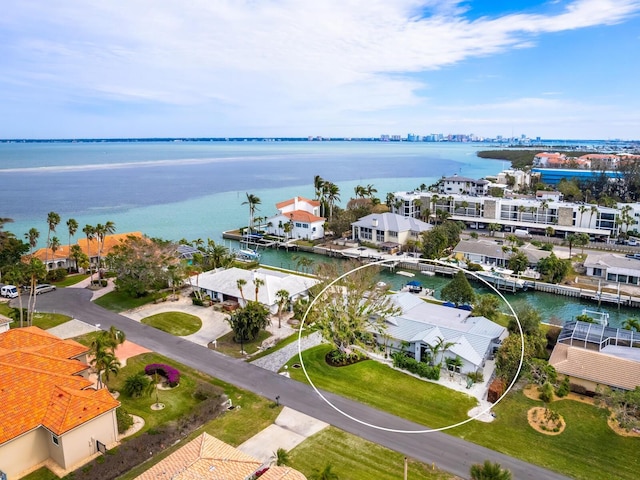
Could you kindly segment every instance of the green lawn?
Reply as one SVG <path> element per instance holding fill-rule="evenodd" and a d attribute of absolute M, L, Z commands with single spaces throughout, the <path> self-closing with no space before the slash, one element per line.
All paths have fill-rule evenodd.
<path fill-rule="evenodd" d="M 154 297 L 152 295 L 148 295 L 138 298 L 133 298 L 118 291 L 112 291 L 96 299 L 94 303 L 106 309 L 116 312 L 120 312 L 142 306 L 153 301 Z"/>
<path fill-rule="evenodd" d="M 169 390 L 158 390 L 158 400 L 166 406 L 163 410 L 153 411 L 150 407 L 156 400 L 155 394 L 150 397 L 131 398 L 121 393 L 118 399 L 129 413 L 143 417 L 145 421 L 144 431 L 180 417 L 188 412 L 199 403 L 192 395 L 196 389 L 199 375 L 192 370 L 167 358 L 154 353 L 146 353 L 128 359 L 127 364 L 116 377 L 111 377 L 108 382 L 109 389 L 120 391 L 127 377 L 144 370 L 145 365 L 152 363 L 161 363 L 173 366 L 179 370 L 181 375 L 179 386 Z"/>
<path fill-rule="evenodd" d="M 332 469 L 341 479 L 358 480 L 396 480 L 402 478 L 404 470 L 404 455 L 333 427 L 329 427 L 307 439 L 289 453 L 290 461 L 288 465 L 302 472 L 308 477 L 313 473 L 314 469 L 322 470 L 327 463 L 332 465 Z M 452 479 L 456 477 L 416 461 L 410 460 L 408 464 L 408 478 L 412 480 L 439 480 Z"/>
<path fill-rule="evenodd" d="M 346 367 L 330 367 L 323 359 L 332 346 L 324 344 L 303 352 L 305 367 L 316 387 L 334 392 L 363 403 L 433 428 L 447 426 L 467 419 L 467 412 L 477 404 L 477 399 L 436 384 L 420 380 L 372 360 L 363 361 Z M 302 369 L 292 368 L 292 364 L 299 363 L 297 355 L 287 363 L 291 378 L 307 383 Z"/>
<path fill-rule="evenodd" d="M 265 340 L 271 336 L 271 334 L 265 330 L 261 330 L 258 335 L 253 341 L 245 343 L 242 346 L 234 341 L 234 333 L 230 332 L 222 336 L 217 339 L 217 346 L 216 350 L 226 355 L 236 358 L 243 358 L 246 356 L 241 353 L 241 346 L 244 350 L 245 354 L 250 355 L 256 352 L 264 340 Z"/>
<path fill-rule="evenodd" d="M 578 479 L 597 480 L 604 478 L 635 479 L 640 468 L 640 438 L 620 437 L 606 425 L 607 411 L 591 405 L 571 400 L 562 400 L 551 403 L 551 408 L 559 412 L 567 423 L 566 431 L 556 437 L 538 433 L 529 426 L 526 417 L 529 407 L 542 406 L 542 402 L 528 399 L 520 392 L 513 392 L 493 409 L 498 418 L 492 423 L 473 421 L 446 432 L 464 439 Z M 461 406 L 460 394 L 439 386 L 412 378 L 372 361 L 363 362 L 347 367 L 337 368 L 329 367 L 324 360 L 324 355 L 331 347 L 323 345 L 304 352 L 305 365 L 316 386 L 346 396 L 421 424 L 432 426 L 440 426 L 466 417 L 469 406 Z M 306 382 L 302 371 L 290 367 L 299 360 L 295 357 L 289 363 L 289 372 L 293 378 Z"/>
<path fill-rule="evenodd" d="M 608 412 L 595 406 L 571 400 L 563 400 L 552 402 L 549 407 L 563 416 L 567 424 L 565 431 L 558 436 L 550 436 L 539 433 L 529 426 L 526 417 L 527 410 L 534 406 L 542 406 L 542 402 L 529 399 L 520 392 L 514 392 L 493 409 L 497 416 L 496 420 L 489 424 L 473 421 L 450 432 L 470 441 L 507 454 L 560 472 L 577 479 L 590 479 L 597 480 L 605 478 L 628 479 L 637 479 L 640 468 L 640 438 L 621 437 L 615 434 L 608 426 L 606 420 Z"/>
<path fill-rule="evenodd" d="M 33 325 L 46 330 L 71 320 L 71 317 L 65 315 L 53 313 L 42 313 L 38 312 L 34 314 Z M 13 307 L 9 307 L 8 303 L 0 302 L 0 314 L 1 314 L 10 318 L 13 311 Z M 10 324 L 10 328 L 18 328 L 20 323 L 15 321 Z M 25 323 L 26 321 L 26 315 L 25 317 Z M 26 306 L 26 301 L 24 303 Z"/>
<path fill-rule="evenodd" d="M 72 274 L 74 275 L 69 275 L 63 280 L 55 282 L 53 283 L 58 287 L 66 287 L 77 284 L 90 276 L 87 274 Z"/>
<path fill-rule="evenodd" d="M 202 326 L 202 322 L 199 317 L 181 312 L 174 311 L 172 312 L 168 312 L 156 314 L 142 319 L 141 322 L 168 333 L 177 336 L 185 336 L 190 335 L 200 330 Z"/>

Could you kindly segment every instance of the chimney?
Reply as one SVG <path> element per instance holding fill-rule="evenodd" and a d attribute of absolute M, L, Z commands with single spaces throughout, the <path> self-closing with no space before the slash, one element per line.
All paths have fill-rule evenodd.
<path fill-rule="evenodd" d="M 372 223 L 373 227 L 377 227 L 378 225 L 378 218 L 376 217 L 374 217 L 372 221 Z"/>

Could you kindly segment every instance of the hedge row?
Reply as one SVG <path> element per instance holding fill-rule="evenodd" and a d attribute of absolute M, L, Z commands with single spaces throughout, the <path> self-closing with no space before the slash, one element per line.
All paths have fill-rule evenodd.
<path fill-rule="evenodd" d="M 157 373 L 161 375 L 166 378 L 169 386 L 174 387 L 178 385 L 180 378 L 180 372 L 175 368 L 165 364 L 148 364 L 145 368 L 145 375 L 153 375 Z"/>
<path fill-rule="evenodd" d="M 406 370 L 421 377 L 433 380 L 439 380 L 440 376 L 440 366 L 431 366 L 423 362 L 420 362 L 402 352 L 395 352 L 392 356 L 394 366 L 398 368 Z"/>

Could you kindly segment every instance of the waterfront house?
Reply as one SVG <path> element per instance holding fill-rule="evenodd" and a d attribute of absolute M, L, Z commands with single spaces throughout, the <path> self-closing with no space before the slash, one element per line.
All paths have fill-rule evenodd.
<path fill-rule="evenodd" d="M 569 377 L 571 384 L 580 386 L 588 392 L 596 393 L 599 386 L 606 386 L 617 389 L 632 390 L 640 385 L 640 347 L 640 333 L 599 324 L 576 321 L 565 324 L 548 362 L 561 374 Z"/>
<path fill-rule="evenodd" d="M 104 239 L 104 245 L 100 244 L 97 238 L 92 238 L 89 242 L 85 236 L 78 239 L 77 244 L 81 249 L 83 253 L 87 255 L 92 266 L 97 267 L 99 254 L 102 260 L 112 251 L 115 246 L 120 244 L 125 241 L 131 236 L 139 238 L 143 237 L 142 232 L 131 232 L 119 234 L 106 235 Z M 62 245 L 54 252 L 49 248 L 40 248 L 33 253 L 34 257 L 40 259 L 46 266 L 47 270 L 51 270 L 59 268 L 77 268 L 75 261 L 71 256 L 69 244 Z"/>
<path fill-rule="evenodd" d="M 507 251 L 504 250 L 504 240 L 470 239 L 466 240 L 461 240 L 455 247 L 453 251 L 454 255 L 458 258 L 463 257 L 467 262 L 502 267 L 506 267 L 510 258 L 514 254 L 509 246 Z M 541 259 L 549 256 L 552 252 L 542 250 L 535 248 L 520 248 L 519 250 L 527 256 L 529 267 L 535 267 Z"/>
<path fill-rule="evenodd" d="M 487 195 L 489 190 L 490 182 L 485 179 L 480 179 L 478 180 L 453 174 L 453 176 L 441 178 L 438 184 L 440 194 L 444 194 L 448 195 L 453 194 L 483 195 Z"/>
<path fill-rule="evenodd" d="M 486 360 L 492 356 L 494 350 L 508 334 L 505 328 L 486 318 L 471 316 L 471 311 L 426 302 L 416 295 L 406 292 L 401 292 L 391 296 L 392 300 L 401 310 L 401 314 L 386 319 L 385 324 L 386 328 L 384 334 L 376 334 L 377 343 L 388 346 L 392 351 L 406 348 L 417 361 L 426 360 L 431 354 L 434 346 L 441 342 L 451 346 L 438 353 L 438 357 L 431 360 L 435 363 L 445 362 L 448 357 L 454 359 L 458 357 L 462 360 L 461 373 L 475 372 L 484 368 Z"/>
<path fill-rule="evenodd" d="M 286 290 L 289 294 L 290 303 L 294 302 L 299 298 L 308 296 L 308 290 L 319 282 L 316 279 L 290 272 L 285 272 L 260 268 L 253 270 L 246 270 L 234 267 L 227 269 L 218 269 L 196 275 L 190 278 L 189 282 L 195 290 L 199 290 L 204 295 L 208 295 L 214 302 L 224 302 L 237 303 L 240 307 L 244 307 L 248 300 L 256 300 L 256 288 L 258 290 L 257 301 L 264 305 L 274 314 L 278 312 L 278 299 L 276 295 L 279 290 Z M 244 282 L 241 289 L 237 286 L 239 281 Z M 259 285 L 256 287 L 256 280 L 260 280 Z"/>
<path fill-rule="evenodd" d="M 277 214 L 266 219 L 266 232 L 271 235 L 279 236 L 288 239 L 297 239 L 316 240 L 324 237 L 324 226 L 326 219 L 320 216 L 320 202 L 316 200 L 310 200 L 299 196 L 276 204 L 278 210 Z"/>
<path fill-rule="evenodd" d="M 0 444 L 0 470 L 10 478 L 19 477 L 24 472 L 48 463 L 65 470 L 90 459 L 101 447 L 112 448 L 117 442 L 118 433 L 115 410 L 119 405 L 106 388 L 95 390 L 93 384 L 89 379 L 89 367 L 86 362 L 89 348 L 71 340 L 63 340 L 36 327 L 27 327 L 10 330 L 0 334 Z"/>
<path fill-rule="evenodd" d="M 352 230 L 352 237 L 354 240 L 367 242 L 380 246 L 385 250 L 390 251 L 397 250 L 411 240 L 417 241 L 422 233 L 430 230 L 434 227 L 427 223 L 412 217 L 408 217 L 388 212 L 384 213 L 376 213 L 368 215 L 351 224 Z"/>
<path fill-rule="evenodd" d="M 587 276 L 598 278 L 608 282 L 618 282 L 622 284 L 638 285 L 640 277 L 640 258 L 618 254 L 608 253 L 589 253 L 584 263 Z"/>
<path fill-rule="evenodd" d="M 135 480 L 155 480 L 159 479 L 186 480 L 219 480 L 223 479 L 232 480 L 260 479 L 265 480 L 306 480 L 305 476 L 298 471 L 286 466 L 277 466 L 265 463 L 218 439 L 206 433 L 203 433 L 178 449 L 143 473 L 136 477 Z"/>

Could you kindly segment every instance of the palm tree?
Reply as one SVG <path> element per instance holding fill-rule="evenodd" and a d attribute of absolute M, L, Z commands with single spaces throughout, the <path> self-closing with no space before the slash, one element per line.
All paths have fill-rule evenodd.
<path fill-rule="evenodd" d="M 278 448 L 274 455 L 273 455 L 276 466 L 283 466 L 288 464 L 290 460 L 288 452 L 283 448 Z"/>
<path fill-rule="evenodd" d="M 260 198 L 254 195 L 247 192 L 246 195 L 246 201 L 242 202 L 242 205 L 248 205 L 249 209 L 249 233 L 251 234 L 253 229 L 254 215 L 257 210 L 257 205 L 261 204 Z"/>
<path fill-rule="evenodd" d="M 37 295 L 36 294 L 36 286 L 39 280 L 46 278 L 47 271 L 45 265 L 38 258 L 31 257 L 26 268 L 26 274 L 29 279 L 30 288 L 28 304 L 28 312 L 27 325 L 32 327 Z"/>
<path fill-rule="evenodd" d="M 114 354 L 108 351 L 101 350 L 96 353 L 90 363 L 96 369 L 98 378 L 97 388 L 100 389 L 103 385 L 106 386 L 106 382 L 108 381 L 111 374 L 118 375 L 121 366 L 120 362 Z M 104 376 L 104 382 L 101 380 Z"/>
<path fill-rule="evenodd" d="M 35 228 L 31 228 L 25 235 L 25 237 L 28 241 L 31 251 L 31 255 L 33 255 L 33 251 L 37 244 L 38 239 L 40 234 L 38 230 Z"/>
<path fill-rule="evenodd" d="M 596 205 L 592 205 L 590 209 L 590 215 L 589 226 L 591 226 L 591 223 L 593 215 L 598 213 L 599 211 L 597 206 Z"/>
<path fill-rule="evenodd" d="M 325 181 L 319 175 L 315 175 L 314 178 L 315 200 L 321 200 L 321 196 L 323 188 Z"/>
<path fill-rule="evenodd" d="M 430 352 L 432 358 L 431 362 L 433 366 L 440 356 L 437 366 L 441 368 L 443 361 L 443 355 L 445 351 L 456 344 L 456 342 L 447 342 L 441 337 L 437 337 L 435 345 L 426 344 Z"/>
<path fill-rule="evenodd" d="M 71 250 L 71 242 L 72 238 L 76 233 L 79 227 L 78 223 L 75 219 L 71 218 L 66 222 L 66 223 L 68 231 L 68 242 L 69 256 L 70 258 Z M 69 270 L 70 269 L 70 265 L 67 265 Z M 77 268 L 77 263 L 76 265 L 76 270 Z"/>
<path fill-rule="evenodd" d="M 338 475 L 331 469 L 333 468 L 331 464 L 327 463 L 322 470 L 315 468 L 308 478 L 311 480 L 339 480 Z"/>
<path fill-rule="evenodd" d="M 431 209 L 432 212 L 437 212 L 437 202 L 439 199 L 440 198 L 439 195 L 435 194 L 431 197 L 432 208 Z M 437 218 L 436 216 L 434 224 L 435 223 L 437 223 Z"/>
<path fill-rule="evenodd" d="M 623 322 L 622 327 L 624 329 L 633 331 L 640 332 L 640 321 L 636 318 L 628 318 Z"/>
<path fill-rule="evenodd" d="M 522 222 L 522 218 L 523 214 L 526 210 L 526 207 L 522 205 L 521 205 L 519 206 L 518 207 L 518 211 L 520 215 L 519 221 Z"/>
<path fill-rule="evenodd" d="M 551 236 L 555 235 L 555 230 L 553 227 L 549 226 L 547 228 L 546 226 L 545 232 L 546 236 L 550 237 Z"/>
<path fill-rule="evenodd" d="M 329 183 L 327 190 L 327 195 L 326 199 L 329 207 L 329 220 L 332 220 L 333 208 L 336 202 L 340 201 L 340 196 L 339 194 L 340 190 L 337 185 L 333 183 Z"/>
<path fill-rule="evenodd" d="M 354 187 L 354 193 L 356 198 L 364 198 L 366 195 L 366 188 L 360 185 L 356 185 L 358 186 Z"/>
<path fill-rule="evenodd" d="M 278 319 L 279 323 L 278 328 L 281 328 L 281 323 L 282 313 L 284 308 L 288 306 L 290 302 L 289 295 L 290 295 L 288 291 L 284 289 L 281 289 L 276 292 L 276 296 L 278 308 Z"/>
<path fill-rule="evenodd" d="M 502 468 L 500 464 L 491 462 L 487 460 L 482 464 L 473 464 L 470 469 L 471 480 L 512 480 L 512 475 L 510 471 Z"/>
<path fill-rule="evenodd" d="M 91 253 L 90 248 L 91 242 L 95 237 L 95 227 L 88 224 L 82 229 L 83 233 L 85 233 L 87 241 L 87 254 L 89 259 L 90 279 L 91 284 L 93 284 L 93 269 L 91 263 Z"/>
<path fill-rule="evenodd" d="M 246 280 L 242 279 L 238 279 L 236 282 L 237 287 L 240 293 L 242 300 L 245 301 L 245 299 L 243 291 L 243 287 L 247 284 Z"/>
<path fill-rule="evenodd" d="M 391 210 L 393 204 L 395 199 L 395 194 L 391 192 L 389 192 L 386 194 L 386 198 L 385 203 L 390 210 Z"/>
<path fill-rule="evenodd" d="M 60 215 L 53 211 L 48 214 L 47 218 L 48 228 L 47 241 L 46 243 L 47 249 L 45 252 L 45 267 L 48 263 L 48 250 L 50 243 L 50 237 L 51 233 L 57 231 L 55 230 L 60 221 Z"/>
<path fill-rule="evenodd" d="M 365 191 L 365 195 L 370 198 L 372 198 L 377 191 L 378 191 L 372 184 L 368 184 L 364 189 Z"/>
<path fill-rule="evenodd" d="M 60 241 L 56 235 L 51 238 L 51 242 L 49 246 L 52 252 L 53 259 L 52 260 L 55 267 L 55 256 L 56 252 L 60 249 L 61 244 Z"/>
<path fill-rule="evenodd" d="M 569 249 L 569 258 L 571 258 L 572 250 L 572 248 L 574 244 L 578 240 L 578 236 L 575 234 L 568 234 L 566 238 L 568 243 Z"/>
<path fill-rule="evenodd" d="M 111 221 L 107 221 L 104 225 L 100 224 L 96 225 L 95 230 L 95 234 L 97 239 L 98 247 L 98 268 L 101 268 L 101 258 L 106 236 L 115 233 L 115 224 Z"/>
<path fill-rule="evenodd" d="M 265 282 L 263 279 L 258 278 L 255 278 L 254 277 L 253 282 L 255 286 L 255 301 L 258 302 L 258 300 L 259 290 L 261 286 L 264 286 Z"/>

